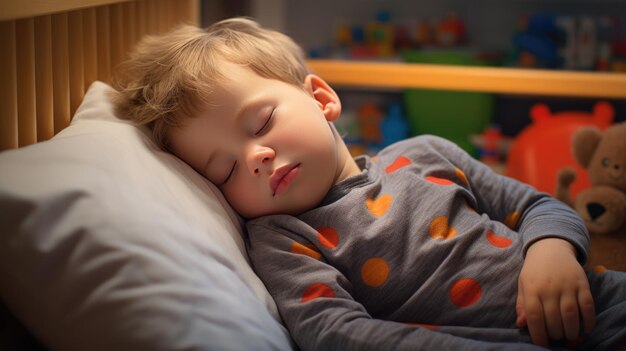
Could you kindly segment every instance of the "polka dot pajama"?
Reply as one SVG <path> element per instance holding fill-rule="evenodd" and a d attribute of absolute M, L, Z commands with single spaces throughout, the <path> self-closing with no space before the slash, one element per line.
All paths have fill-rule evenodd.
<path fill-rule="evenodd" d="M 570 208 L 526 185 L 494 173 L 450 142 L 431 136 L 421 136 L 395 144 L 372 158 L 362 156 L 356 160 L 363 173 L 336 184 L 319 206 L 298 216 L 272 215 L 249 221 L 247 225 L 249 250 L 253 266 L 274 298 L 284 321 L 301 349 L 369 349 L 376 350 L 461 349 L 466 350 L 539 349 L 531 343 L 527 330 L 515 327 L 517 282 L 526 249 L 537 240 L 547 237 L 558 237 L 569 241 L 576 248 L 581 263 L 586 260 L 589 242 L 583 223 Z M 611 281 L 593 288 L 599 291 L 608 290 L 612 300 L 607 304 L 599 303 L 598 319 L 604 330 L 583 338 L 577 345 L 584 348 L 615 349 L 626 341 L 626 276 L 610 271 Z M 603 275 L 589 272 L 591 281 Z M 607 343 L 604 333 L 616 337 Z M 576 345 L 558 344 L 556 348 Z M 622 295 L 612 297 L 611 291 Z"/>

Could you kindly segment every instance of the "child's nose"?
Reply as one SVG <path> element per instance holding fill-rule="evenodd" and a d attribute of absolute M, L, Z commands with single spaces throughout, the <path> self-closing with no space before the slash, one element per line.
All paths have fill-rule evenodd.
<path fill-rule="evenodd" d="M 271 175 L 272 169 L 272 161 L 275 157 L 275 153 L 273 149 L 268 147 L 262 146 L 255 146 L 253 150 L 249 153 L 248 160 L 248 167 L 252 174 L 257 175 L 265 172 Z"/>

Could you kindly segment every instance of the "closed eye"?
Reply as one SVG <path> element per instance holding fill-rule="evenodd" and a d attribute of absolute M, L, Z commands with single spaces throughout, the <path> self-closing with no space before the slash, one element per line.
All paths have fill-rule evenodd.
<path fill-rule="evenodd" d="M 275 109 L 272 109 L 272 111 L 265 121 L 263 125 L 261 127 L 255 134 L 257 136 L 262 134 L 268 129 L 271 124 L 274 115 Z"/>
<path fill-rule="evenodd" d="M 229 173 L 226 178 L 220 185 L 224 185 L 225 184 L 230 180 L 234 173 L 236 168 L 237 162 L 238 161 L 235 161 Z"/>

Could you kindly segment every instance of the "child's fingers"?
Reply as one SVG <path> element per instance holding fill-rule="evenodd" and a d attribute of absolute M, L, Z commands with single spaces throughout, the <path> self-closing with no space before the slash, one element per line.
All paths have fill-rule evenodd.
<path fill-rule="evenodd" d="M 587 283 L 586 288 L 580 289 L 578 295 L 578 303 L 583 322 L 583 325 L 585 333 L 590 333 L 595 325 L 595 309 L 593 299 L 587 281 L 583 281 Z"/>
<path fill-rule="evenodd" d="M 563 327 L 561 311 L 561 307 L 558 299 L 552 298 L 542 300 L 543 312 L 544 312 L 545 320 L 546 327 L 549 338 L 553 340 L 561 340 L 563 337 Z"/>
<path fill-rule="evenodd" d="M 566 338 L 569 340 L 574 340 L 579 337 L 580 327 L 580 323 L 578 303 L 575 294 L 569 294 L 562 297 L 560 305 L 564 333 Z"/>
<path fill-rule="evenodd" d="M 524 297 L 526 318 L 527 324 L 533 343 L 540 346 L 547 347 L 548 345 L 548 339 L 546 331 L 545 319 L 545 315 L 542 304 L 538 298 L 536 296 L 532 297 Z"/>

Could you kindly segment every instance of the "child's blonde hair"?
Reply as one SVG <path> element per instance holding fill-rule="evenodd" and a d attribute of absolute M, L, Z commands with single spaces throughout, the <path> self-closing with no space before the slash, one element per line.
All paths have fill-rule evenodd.
<path fill-rule="evenodd" d="M 131 54 L 129 59 L 119 66 L 113 83 L 116 91 L 113 95 L 113 101 L 118 115 L 142 125 L 148 125 L 160 146 L 167 148 L 166 132 L 169 127 L 180 126 L 183 120 L 195 114 L 208 103 L 210 94 L 214 88 L 224 77 L 220 70 L 220 61 L 224 60 L 247 66 L 262 77 L 278 80 L 301 87 L 309 71 L 306 66 L 301 48 L 287 36 L 278 32 L 262 28 L 253 20 L 242 18 L 234 18 L 218 22 L 204 29 L 188 25 L 183 25 L 168 33 L 156 36 L 148 36 L 139 43 Z"/>

